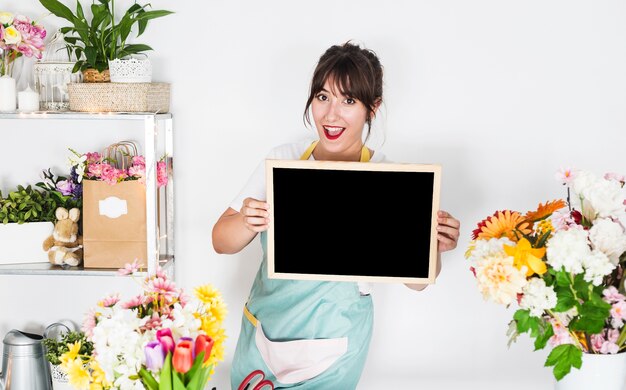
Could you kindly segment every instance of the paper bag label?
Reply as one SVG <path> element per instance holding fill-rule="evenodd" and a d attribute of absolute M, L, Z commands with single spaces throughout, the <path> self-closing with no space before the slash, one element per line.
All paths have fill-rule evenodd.
<path fill-rule="evenodd" d="M 113 196 L 99 201 L 99 214 L 114 219 L 124 215 L 128 214 L 127 201 Z"/>

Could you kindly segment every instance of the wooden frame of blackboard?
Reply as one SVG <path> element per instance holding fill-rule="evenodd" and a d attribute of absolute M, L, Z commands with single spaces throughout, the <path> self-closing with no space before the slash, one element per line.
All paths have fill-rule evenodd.
<path fill-rule="evenodd" d="M 441 166 L 433 164 L 393 163 L 374 163 L 267 159 L 266 164 L 266 184 L 270 215 L 267 244 L 268 277 L 277 279 L 434 284 L 436 275 L 437 253 L 437 214 L 440 196 Z M 355 212 L 363 215 L 361 220 L 344 227 L 343 231 L 326 232 L 327 227 L 336 227 L 338 219 L 334 219 L 330 225 L 319 221 L 327 209 L 342 213 L 347 208 L 358 208 Z M 321 265 L 320 259 L 327 259 L 337 245 L 347 252 L 339 259 L 329 259 L 329 264 Z M 376 239 L 366 239 L 373 229 L 386 236 L 386 242 L 378 243 Z M 391 195 L 388 201 L 399 198 L 396 204 L 377 201 L 376 195 L 385 197 Z M 398 225 L 389 225 L 390 212 L 396 213 L 391 220 L 398 220 Z M 339 268 L 344 266 L 355 267 L 362 267 L 354 272 Z M 343 237 L 349 231 L 353 240 L 344 241 Z M 345 265 L 343 259 L 351 258 L 352 263 Z M 338 186 L 344 193 L 333 194 Z M 356 239 L 354 234 L 362 234 L 363 240 Z M 383 248 L 389 242 L 394 242 L 393 247 Z M 407 262 L 394 258 L 406 256 Z M 310 241 L 303 241 L 305 235 L 311 236 Z M 380 258 L 371 258 L 371 253 L 378 254 Z M 379 221 L 390 226 L 376 226 Z M 373 262 L 375 269 L 365 265 Z M 330 241 L 340 241 L 330 245 L 325 244 Z M 398 243 L 396 237 L 405 238 Z M 386 256 L 393 251 L 395 257 Z M 295 247 L 289 248 L 291 241 Z M 363 249 L 363 245 L 373 249 Z"/>

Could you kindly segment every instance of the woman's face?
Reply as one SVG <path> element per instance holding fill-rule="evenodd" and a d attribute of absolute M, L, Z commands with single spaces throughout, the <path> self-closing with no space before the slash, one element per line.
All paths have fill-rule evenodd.
<path fill-rule="evenodd" d="M 367 110 L 363 103 L 353 98 L 342 95 L 332 79 L 327 79 L 323 88 L 313 99 L 311 107 L 314 121 L 320 140 L 318 149 L 321 145 L 320 155 L 329 160 L 358 160 L 362 146 L 362 134 L 366 120 Z"/>

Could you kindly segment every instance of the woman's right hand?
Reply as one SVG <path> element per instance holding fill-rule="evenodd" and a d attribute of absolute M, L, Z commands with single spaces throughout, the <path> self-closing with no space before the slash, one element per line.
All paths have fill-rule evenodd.
<path fill-rule="evenodd" d="M 269 203 L 248 197 L 244 200 L 240 213 L 243 217 L 244 223 L 247 229 L 256 233 L 264 231 L 269 228 Z"/>

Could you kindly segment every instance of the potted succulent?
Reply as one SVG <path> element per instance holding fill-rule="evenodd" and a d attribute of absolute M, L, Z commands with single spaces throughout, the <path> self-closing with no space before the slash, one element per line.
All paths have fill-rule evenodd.
<path fill-rule="evenodd" d="M 76 13 L 72 12 L 69 8 L 57 0 L 39 0 L 42 5 L 54 15 L 68 21 L 72 25 L 59 29 L 65 36 L 65 40 L 69 49 L 76 57 L 77 61 L 73 71 L 83 71 L 84 82 L 105 82 L 110 81 L 109 68 L 109 62 L 118 59 L 122 59 L 151 50 L 151 46 L 136 43 L 132 44 L 127 43 L 135 26 L 137 38 L 145 31 L 149 20 L 169 15 L 172 11 L 162 10 L 147 10 L 149 4 L 143 5 L 135 3 L 127 9 L 121 18 L 116 18 L 115 5 L 115 0 L 95 0 L 90 8 L 91 18 L 86 15 L 79 0 L 76 0 Z"/>

